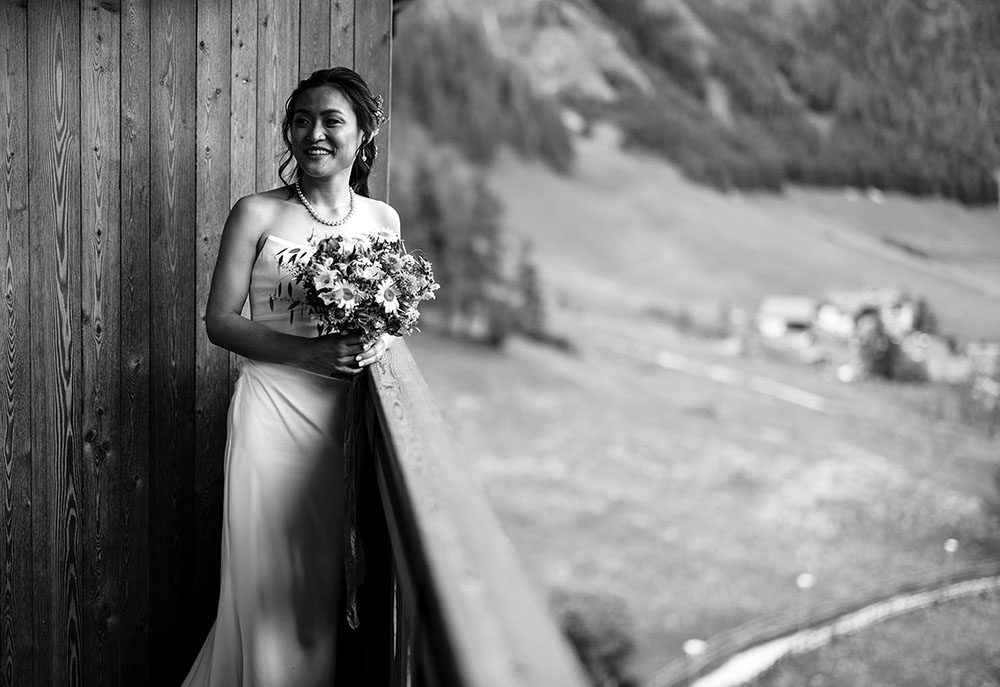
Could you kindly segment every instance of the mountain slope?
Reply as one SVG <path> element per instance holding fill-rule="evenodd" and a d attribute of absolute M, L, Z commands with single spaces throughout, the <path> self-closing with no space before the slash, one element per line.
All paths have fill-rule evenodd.
<path fill-rule="evenodd" d="M 663 160 L 622 150 L 608 130 L 598 129 L 594 136 L 578 140 L 576 170 L 569 178 L 507 154 L 489 172 L 491 187 L 504 204 L 506 228 L 532 239 L 552 300 L 571 306 L 640 312 L 651 308 L 717 311 L 723 304 L 753 309 L 760 298 L 773 293 L 796 293 L 818 296 L 830 289 L 858 289 L 867 286 L 895 286 L 926 297 L 939 318 L 943 331 L 963 338 L 1000 337 L 1000 294 L 1000 234 L 996 210 L 968 209 L 945 201 L 917 199 L 889 193 L 882 202 L 792 187 L 785 195 L 724 193 L 690 182 Z M 571 320 L 560 327 L 573 328 Z"/>
<path fill-rule="evenodd" d="M 946 195 L 967 202 L 996 202 L 994 171 L 1000 167 L 1000 5 L 990 0 L 893 0 L 877 3 L 858 0 L 505 0 L 497 6 L 478 0 L 466 10 L 472 16 L 478 11 L 493 30 L 495 48 L 519 60 L 539 88 L 554 94 L 590 117 L 607 118 L 624 125 L 630 143 L 664 153 L 692 178 L 722 187 L 777 187 L 788 181 L 902 190 L 909 193 Z"/>

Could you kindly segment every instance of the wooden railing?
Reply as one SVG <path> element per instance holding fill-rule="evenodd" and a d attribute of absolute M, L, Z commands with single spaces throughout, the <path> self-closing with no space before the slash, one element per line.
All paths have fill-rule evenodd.
<path fill-rule="evenodd" d="M 339 663 L 351 666 L 345 684 L 486 687 L 554 687 L 587 685 L 584 673 L 486 501 L 470 465 L 447 426 L 405 343 L 398 339 L 391 344 L 385 362 L 372 368 L 369 384 L 363 386 L 368 456 L 361 464 L 358 518 L 366 559 L 365 579 L 358 596 L 361 628 L 345 631 L 340 650 L 350 657 Z"/>

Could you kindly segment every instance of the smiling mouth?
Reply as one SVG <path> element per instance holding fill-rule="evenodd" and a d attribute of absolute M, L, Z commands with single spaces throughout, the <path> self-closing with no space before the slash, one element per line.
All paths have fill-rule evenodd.
<path fill-rule="evenodd" d="M 312 147 L 305 149 L 305 153 L 310 156 L 325 156 L 332 155 L 332 151 L 325 149 L 317 147 Z"/>

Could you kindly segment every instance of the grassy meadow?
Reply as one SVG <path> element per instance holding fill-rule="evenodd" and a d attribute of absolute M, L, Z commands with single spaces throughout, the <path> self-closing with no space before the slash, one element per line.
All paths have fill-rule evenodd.
<path fill-rule="evenodd" d="M 684 639 L 706 637 L 764 614 L 786 611 L 806 601 L 794 578 L 804 571 L 816 576 L 811 599 L 848 599 L 880 580 L 944 564 L 943 541 L 951 536 L 961 541 L 957 562 L 1000 554 L 1000 523 L 985 505 L 996 497 L 992 478 L 1000 463 L 1000 439 L 991 440 L 962 421 L 958 392 L 944 387 L 872 382 L 842 385 L 820 369 L 767 357 L 735 355 L 725 341 L 688 336 L 654 313 L 681 310 L 709 320 L 725 306 L 752 310 L 759 298 L 770 293 L 822 294 L 826 289 L 895 285 L 928 298 L 944 332 L 963 338 L 1000 337 L 1000 213 L 931 199 L 847 197 L 841 192 L 792 189 L 783 195 L 725 194 L 691 183 L 664 161 L 621 150 L 612 131 L 601 129 L 577 142 L 577 167 L 567 176 L 504 153 L 488 173 L 489 185 L 504 204 L 503 228 L 531 240 L 540 266 L 552 328 L 575 345 L 572 353 L 514 338 L 498 351 L 425 332 L 408 343 L 476 470 L 487 495 L 537 583 L 551 597 L 605 598 L 614 611 L 597 620 L 629 633 L 637 644 L 630 670 L 644 676 L 680 654 Z M 820 411 L 762 393 L 750 378 L 805 392 L 822 401 Z M 665 353 L 676 363 L 670 370 L 656 362 Z M 1000 617 L 994 612 L 988 620 L 1000 635 Z"/>

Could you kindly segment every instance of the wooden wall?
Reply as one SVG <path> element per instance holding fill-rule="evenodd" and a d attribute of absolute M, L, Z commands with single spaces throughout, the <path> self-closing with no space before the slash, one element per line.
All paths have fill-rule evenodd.
<path fill-rule="evenodd" d="M 392 0 L 0 0 L 0 273 L 4 293 L 0 329 L 2 470 L 0 474 L 0 687 L 180 684 L 214 617 L 218 580 L 223 448 L 232 361 L 207 341 L 201 320 L 221 229 L 229 207 L 242 195 L 276 186 L 283 102 L 297 81 L 316 68 L 338 64 L 353 66 L 388 100 Z M 384 126 L 372 192 L 385 197 L 388 132 Z"/>

